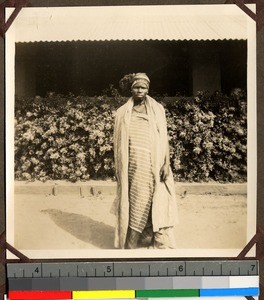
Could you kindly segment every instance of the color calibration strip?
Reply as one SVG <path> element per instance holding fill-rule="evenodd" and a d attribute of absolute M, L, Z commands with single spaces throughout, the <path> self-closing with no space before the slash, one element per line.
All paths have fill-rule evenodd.
<path fill-rule="evenodd" d="M 109 278 L 99 278 L 95 279 L 83 278 L 79 282 L 74 278 L 49 279 L 35 278 L 31 279 L 31 284 L 25 282 L 25 279 L 15 279 L 9 280 L 9 300 L 52 299 L 130 299 L 141 298 L 194 297 L 217 296 L 257 296 L 259 293 L 259 276 L 237 276 L 225 277 L 176 277 L 130 278 L 115 278 L 115 282 Z M 55 290 L 51 291 L 52 287 Z"/>
<path fill-rule="evenodd" d="M 163 290 L 124 290 L 80 291 L 14 291 L 10 291 L 8 294 L 8 300 L 35 300 L 37 299 L 42 300 L 47 299 L 52 300 L 65 299 L 63 300 L 70 299 L 76 300 L 79 299 L 126 299 L 149 298 L 169 298 L 200 297 L 213 296 L 211 297 L 219 296 L 217 297 L 238 296 L 259 296 L 259 288 L 234 288 L 230 289 L 195 289 Z"/>
<path fill-rule="evenodd" d="M 80 299 L 122 299 L 153 298 L 214 297 L 259 296 L 259 290 L 258 261 L 254 260 L 242 261 L 203 261 L 129 262 L 86 262 L 48 263 L 8 264 L 7 269 L 9 300 Z"/>
<path fill-rule="evenodd" d="M 193 289 L 222 289 L 258 287 L 259 285 L 259 276 L 244 276 L 202 277 L 198 277 L 150 277 L 146 278 L 142 277 L 124 278 L 43 278 L 34 278 L 30 279 L 28 278 L 13 278 L 8 280 L 8 286 L 10 291 L 33 290 L 50 291 L 48 290 L 59 291 L 63 291 L 67 290 L 74 291 L 84 291 L 93 290 L 97 291 L 104 290 L 162 290 Z"/>

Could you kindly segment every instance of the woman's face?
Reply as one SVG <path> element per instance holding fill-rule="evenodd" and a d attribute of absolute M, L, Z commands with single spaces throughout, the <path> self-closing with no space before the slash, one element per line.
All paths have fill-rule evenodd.
<path fill-rule="evenodd" d="M 140 83 L 137 83 L 133 86 L 131 90 L 133 98 L 136 100 L 141 100 L 145 99 L 145 98 L 148 93 L 148 89 L 146 85 L 142 83 L 138 82 Z"/>

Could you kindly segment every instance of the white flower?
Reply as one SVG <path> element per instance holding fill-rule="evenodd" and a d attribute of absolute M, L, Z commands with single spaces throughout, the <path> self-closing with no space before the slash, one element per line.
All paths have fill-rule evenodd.
<path fill-rule="evenodd" d="M 36 165 L 36 163 L 37 165 L 39 161 L 35 158 L 33 158 L 35 157 L 31 158 L 31 162 Z"/>
<path fill-rule="evenodd" d="M 31 179 L 31 175 L 29 173 L 25 172 L 23 172 L 22 175 L 25 179 L 30 180 Z"/>
<path fill-rule="evenodd" d="M 77 158 L 78 158 L 83 161 L 83 159 L 84 161 L 86 156 L 84 152 L 82 152 L 77 154 Z"/>
<path fill-rule="evenodd" d="M 52 153 L 50 156 L 51 159 L 58 159 L 60 157 L 59 153 Z"/>
<path fill-rule="evenodd" d="M 35 135 L 33 132 L 29 131 L 27 131 L 27 132 L 23 134 L 23 138 L 28 141 L 32 141 L 34 139 Z"/>

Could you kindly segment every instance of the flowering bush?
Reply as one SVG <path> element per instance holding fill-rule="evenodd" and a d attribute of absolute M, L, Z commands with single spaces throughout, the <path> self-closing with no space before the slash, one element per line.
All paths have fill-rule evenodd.
<path fill-rule="evenodd" d="M 17 180 L 58 180 L 62 179 L 72 181 L 94 179 L 114 178 L 113 143 L 113 131 L 115 110 L 127 100 L 115 94 L 115 98 L 99 97 L 93 99 L 83 96 L 64 96 L 51 94 L 44 98 L 37 97 L 33 99 L 16 99 L 15 142 L 15 176 Z M 171 164 L 176 181 L 204 181 L 213 180 L 224 182 L 245 181 L 247 172 L 246 164 L 247 144 L 247 133 L 246 102 L 245 95 L 233 95 L 229 98 L 221 94 L 209 96 L 201 92 L 197 97 L 190 99 L 179 99 L 165 105 L 171 150 Z"/>
<path fill-rule="evenodd" d="M 229 97 L 219 93 L 211 97 L 205 93 L 199 93 L 199 95 L 193 99 L 181 99 L 166 107 L 166 111 L 171 151 L 171 164 L 176 180 L 181 181 L 205 181 L 214 180 L 220 182 L 241 182 L 246 181 L 247 175 L 247 124 L 246 97 L 242 92 L 238 98 L 236 94 Z"/>
<path fill-rule="evenodd" d="M 29 101 L 18 100 L 18 105 L 16 110 L 15 157 L 15 175 L 17 180 L 31 180 L 66 179 L 71 181 L 82 180 L 87 180 L 90 178 L 105 178 L 114 176 L 113 153 L 112 142 L 113 144 L 113 121 L 116 108 L 103 99 L 99 98 L 93 101 L 83 97 L 63 97 L 59 95 L 50 95 L 49 97 L 41 99 L 32 99 Z"/>

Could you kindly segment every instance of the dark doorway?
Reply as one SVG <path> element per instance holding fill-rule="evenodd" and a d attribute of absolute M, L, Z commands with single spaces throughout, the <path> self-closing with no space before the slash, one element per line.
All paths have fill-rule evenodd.
<path fill-rule="evenodd" d="M 80 41 L 72 42 L 60 42 L 20 43 L 16 44 L 16 96 L 44 96 L 49 92 L 65 94 L 72 93 L 76 95 L 83 94 L 90 96 L 99 95 L 112 84 L 117 88 L 120 79 L 127 74 L 137 72 L 144 72 L 148 74 L 151 80 L 151 95 L 170 96 L 182 95 L 189 96 L 195 92 L 193 88 L 194 76 L 199 76 L 198 84 L 203 90 L 203 84 L 208 78 L 212 78 L 210 70 L 218 71 L 220 75 L 215 80 L 219 81 L 213 85 L 228 93 L 234 87 L 246 88 L 246 75 L 247 71 L 246 64 L 247 50 L 246 41 L 103 41 L 99 42 L 87 41 Z M 205 59 L 195 73 L 192 68 L 195 68 L 194 54 L 199 49 L 199 57 L 203 56 Z M 212 65 L 210 57 L 214 52 L 214 66 L 206 67 Z"/>

